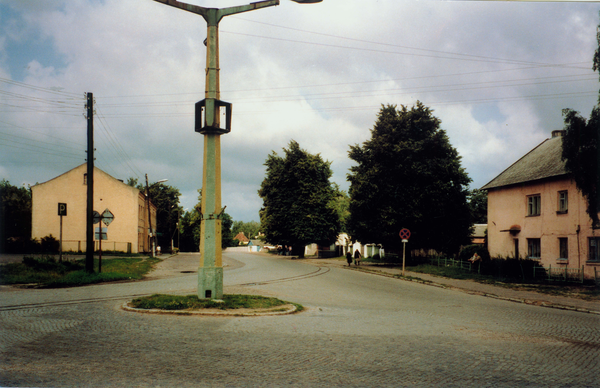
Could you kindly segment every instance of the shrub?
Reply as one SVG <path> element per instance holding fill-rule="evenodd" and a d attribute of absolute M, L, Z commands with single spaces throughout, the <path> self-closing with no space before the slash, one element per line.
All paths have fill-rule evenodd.
<path fill-rule="evenodd" d="M 41 238 L 41 251 L 44 253 L 58 253 L 60 245 L 59 246 L 59 241 L 50 234 L 50 235 Z"/>
<path fill-rule="evenodd" d="M 482 262 L 489 262 L 490 258 L 489 251 L 483 246 L 475 244 L 464 247 L 459 254 L 458 259 L 462 261 L 466 261 L 472 257 L 476 253 L 482 258 Z"/>

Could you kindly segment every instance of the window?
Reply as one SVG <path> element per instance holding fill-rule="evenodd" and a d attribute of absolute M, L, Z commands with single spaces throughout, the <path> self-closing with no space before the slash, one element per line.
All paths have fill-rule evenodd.
<path fill-rule="evenodd" d="M 84 173 L 83 176 L 83 184 L 86 185 L 87 185 L 87 173 Z"/>
<path fill-rule="evenodd" d="M 539 195 L 528 196 L 528 206 L 527 215 L 530 216 L 536 216 L 541 214 L 541 196 Z"/>
<path fill-rule="evenodd" d="M 528 258 L 533 259 L 539 259 L 541 256 L 541 245 L 540 240 L 541 239 L 538 238 L 534 239 L 527 239 L 528 245 Z"/>
<path fill-rule="evenodd" d="M 600 237 L 595 237 L 597 238 L 589 238 L 589 240 L 588 261 L 599 261 L 600 263 L 600 254 L 599 250 L 600 246 Z"/>
<path fill-rule="evenodd" d="M 559 238 L 559 259 L 564 260 L 568 260 L 568 238 Z"/>
<path fill-rule="evenodd" d="M 568 191 L 562 191 L 558 192 L 558 213 L 567 213 L 568 211 Z"/>

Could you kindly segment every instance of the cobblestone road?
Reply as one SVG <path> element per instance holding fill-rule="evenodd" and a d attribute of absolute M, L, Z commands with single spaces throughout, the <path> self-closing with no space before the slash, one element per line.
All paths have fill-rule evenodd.
<path fill-rule="evenodd" d="M 154 289 L 161 292 L 193 289 L 196 276 L 165 277 L 145 282 L 88 287 L 68 290 L 7 290 L 0 292 L 0 386 L 79 387 L 311 387 L 596 387 L 600 386 L 600 316 L 518 304 L 337 268 L 320 268 L 295 261 L 231 252 L 227 258 L 231 264 L 225 272 L 225 292 L 244 292 L 275 296 L 304 304 L 308 311 L 293 315 L 273 317 L 233 318 L 136 314 L 121 310 L 120 306 L 127 298 L 118 295 L 130 295 Z M 177 274 L 177 264 L 169 269 Z M 43 303 L 32 305 L 37 299 Z"/>

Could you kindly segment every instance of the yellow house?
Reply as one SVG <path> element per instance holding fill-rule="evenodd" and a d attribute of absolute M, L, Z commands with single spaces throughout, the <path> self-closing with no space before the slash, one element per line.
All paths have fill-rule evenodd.
<path fill-rule="evenodd" d="M 586 211 L 587 202 L 577 188 L 575 183 L 565 168 L 565 163 L 562 159 L 562 130 L 552 132 L 552 138 L 547 139 L 516 162 L 487 184 L 481 190 L 488 190 L 488 249 L 492 257 L 526 258 L 536 260 L 543 267 L 561 269 L 567 275 L 567 268 L 582 269 L 586 278 L 594 278 L 600 274 L 600 230 L 593 229 L 591 220 Z"/>
<path fill-rule="evenodd" d="M 59 204 L 66 204 L 66 215 L 62 216 L 62 231 L 63 251 L 85 252 L 86 248 L 87 175 L 87 165 L 85 163 L 51 180 L 31 187 L 32 199 L 32 238 L 40 239 L 50 234 L 59 240 L 61 218 L 59 214 Z M 150 245 L 148 218 L 145 193 L 114 178 L 98 168 L 94 168 L 94 190 L 93 209 L 101 214 L 107 209 L 115 216 L 109 226 L 102 225 L 106 230 L 106 239 L 102 239 L 102 250 L 111 250 L 135 253 L 148 252 Z M 150 210 L 153 230 L 156 230 L 156 207 L 150 203 Z M 94 231 L 98 232 L 99 224 L 94 224 Z M 95 249 L 99 249 L 99 241 L 95 242 Z M 97 240 L 98 233 L 94 235 Z"/>

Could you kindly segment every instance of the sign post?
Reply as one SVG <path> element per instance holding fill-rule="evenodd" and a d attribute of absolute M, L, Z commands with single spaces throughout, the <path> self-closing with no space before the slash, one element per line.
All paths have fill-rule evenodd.
<path fill-rule="evenodd" d="M 403 257 L 402 272 L 402 276 L 405 276 L 405 256 L 406 244 L 411 234 L 410 230 L 403 228 L 400 232 L 399 234 L 402 239 L 403 247 Z"/>
<path fill-rule="evenodd" d="M 99 246 L 99 273 L 101 273 L 102 253 L 101 243 L 102 239 L 107 239 L 107 232 L 105 236 L 102 232 L 102 224 L 104 223 L 108 229 L 109 224 L 114 220 L 114 214 L 107 208 L 102 214 L 100 220 L 100 226 L 99 231 L 100 229 L 99 237 L 100 235 L 99 241 L 100 239 Z"/>
<path fill-rule="evenodd" d="M 60 226 L 59 247 L 59 262 L 62 262 L 63 251 L 62 247 L 63 233 L 63 216 L 67 216 L 67 204 L 65 203 L 58 203 L 58 214 L 60 217 Z"/>

